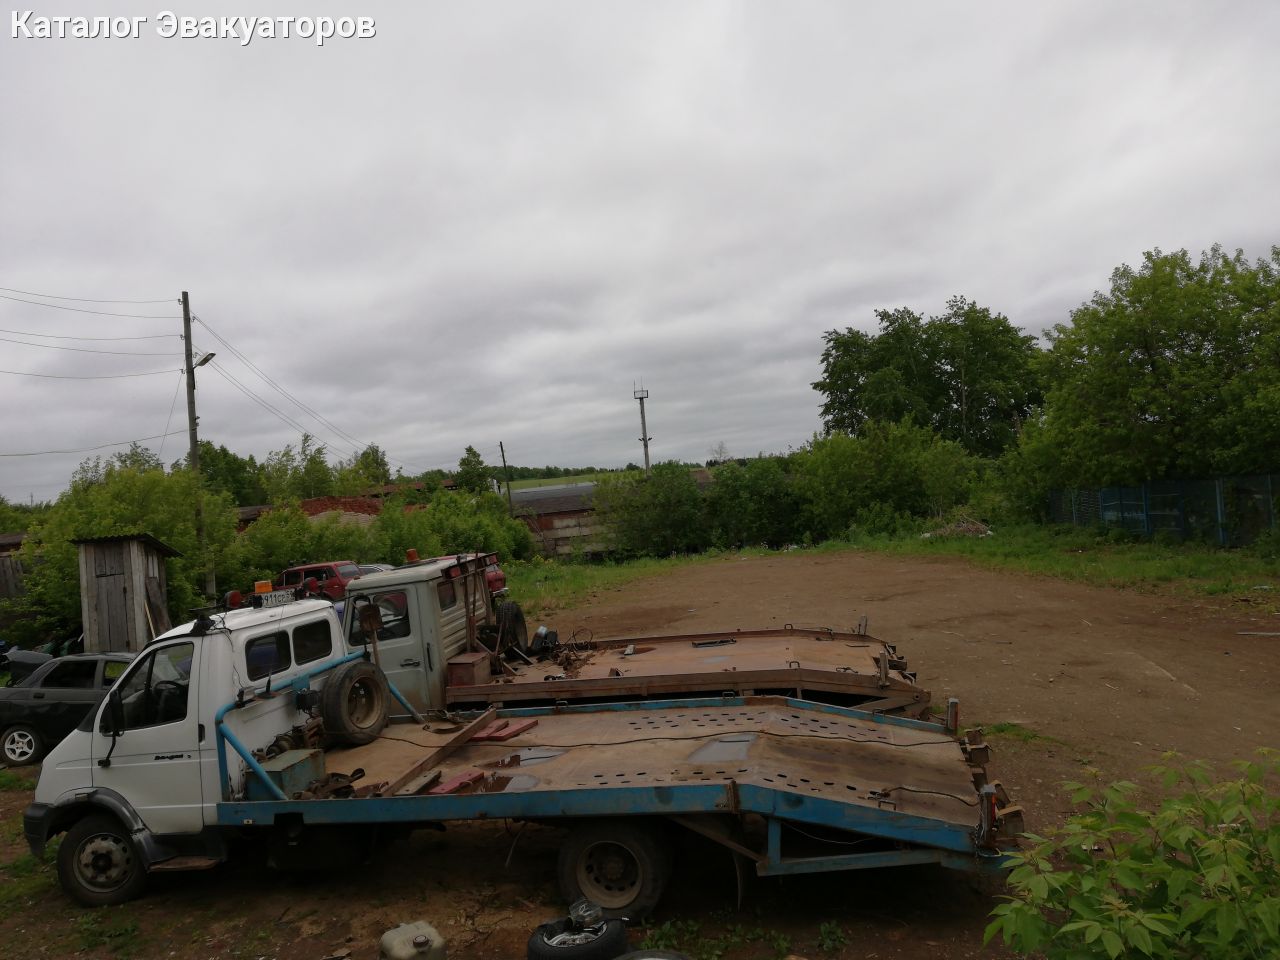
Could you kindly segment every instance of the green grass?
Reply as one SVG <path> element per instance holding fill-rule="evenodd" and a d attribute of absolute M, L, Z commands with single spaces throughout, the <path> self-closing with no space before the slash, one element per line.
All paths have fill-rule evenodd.
<path fill-rule="evenodd" d="M 0 771 L 0 791 L 21 791 L 34 790 L 36 783 L 35 779 L 21 774 L 14 770 L 4 769 Z"/>
<path fill-rule="evenodd" d="M 46 851 L 43 860 L 28 853 L 21 854 L 12 861 L 0 865 L 0 907 L 7 907 L 39 897 L 52 890 L 56 883 L 52 865 L 56 850 L 55 845 Z"/>
<path fill-rule="evenodd" d="M 865 538 L 854 542 L 832 540 L 811 549 L 818 552 L 862 551 L 904 556 L 960 558 L 984 567 L 1085 582 L 1102 586 L 1136 588 L 1203 595 L 1247 597 L 1269 606 L 1280 605 L 1280 560 L 1252 550 L 1225 550 L 1191 544 L 1117 543 L 1076 527 L 997 527 L 993 536 L 985 538 L 922 539 L 916 535 Z M 727 557 L 771 555 L 776 552 L 754 547 L 743 551 L 708 551 L 699 555 L 594 563 L 565 560 L 537 560 L 504 564 L 513 599 L 519 601 L 530 619 L 583 602 L 600 591 L 614 589 L 636 580 L 664 575 L 692 564 L 715 562 Z"/>
<path fill-rule="evenodd" d="M 853 543 L 828 543 L 819 549 L 857 549 L 898 555 L 960 557 L 986 567 L 1116 587 L 1152 588 L 1204 595 L 1248 595 L 1263 602 L 1280 603 L 1280 561 L 1249 549 L 1227 550 L 1193 544 L 1116 543 L 1089 530 L 1070 527 L 1015 526 L 994 528 L 993 537 L 924 539 L 917 536 L 870 538 Z"/>
<path fill-rule="evenodd" d="M 564 608 L 586 600 L 599 591 L 615 588 L 639 579 L 659 576 L 690 565 L 713 562 L 727 556 L 764 555 L 770 551 L 750 550 L 741 552 L 710 551 L 699 555 L 658 558 L 640 558 L 628 561 L 595 563 L 537 559 L 527 562 L 503 563 L 512 598 L 520 603 L 528 618 L 535 618 L 547 612 Z"/>

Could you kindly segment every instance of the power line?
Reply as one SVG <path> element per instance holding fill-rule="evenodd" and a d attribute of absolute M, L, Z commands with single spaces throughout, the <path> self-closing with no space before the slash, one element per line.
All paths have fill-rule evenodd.
<path fill-rule="evenodd" d="M 55 450 L 15 453 L 0 453 L 0 457 L 22 457 L 52 455 L 75 454 L 95 451 L 112 447 L 145 442 L 165 436 L 185 432 L 179 429 L 165 434 L 128 440 L 106 443 L 86 448 L 67 450 Z"/>
<path fill-rule="evenodd" d="M 198 315 L 192 316 L 221 344 L 265 382 L 300 409 L 322 424 L 326 426 L 338 437 L 353 448 L 353 452 L 357 453 L 370 446 L 343 430 L 313 409 L 299 400 L 263 371 L 223 337 Z M 389 462 L 413 469 L 414 465 L 391 456 L 384 450 L 383 454 Z M 302 433 L 309 432 L 298 427 Z"/>
<path fill-rule="evenodd" d="M 205 327 L 216 339 L 262 379 L 305 412 L 330 429 L 343 439 L 359 448 L 365 446 L 357 439 L 339 428 L 334 424 L 296 398 L 265 373 L 236 348 L 210 327 L 210 325 L 197 315 L 195 319 Z"/>
<path fill-rule="evenodd" d="M 224 369 L 217 361 L 210 361 L 210 367 L 216 371 L 249 398 L 276 416 L 301 434 L 305 434 L 309 432 L 298 423 L 261 398 Z"/>
<path fill-rule="evenodd" d="M 56 349 L 66 351 L 83 352 L 101 354 L 136 356 L 180 356 L 175 352 L 118 351 L 89 348 L 79 348 L 54 344 L 31 343 L 6 337 L 0 337 L 0 342 L 6 342 L 48 349 Z"/>
<path fill-rule="evenodd" d="M 181 319 L 176 315 L 148 315 L 102 311 L 64 306 L 60 304 L 44 303 L 39 301 L 31 300 L 0 294 L 1 299 L 75 312 L 116 317 L 125 317 L 149 319 Z"/>
<path fill-rule="evenodd" d="M 178 380 L 171 403 L 171 407 L 164 427 L 165 432 L 161 437 L 167 437 L 174 410 L 176 406 L 176 401 L 178 393 L 183 383 L 186 371 L 184 370 Z M 165 442 L 162 438 L 160 449 L 157 454 L 157 458 L 162 460 L 162 456 Z"/>
<path fill-rule="evenodd" d="M 64 339 L 88 341 L 121 341 L 155 339 L 181 338 L 181 334 L 102 337 L 63 335 L 56 335 L 20 330 L 0 328 L 0 332 L 47 339 Z"/>
<path fill-rule="evenodd" d="M 6 370 L 0 370 L 0 374 L 57 379 L 86 380 L 120 379 L 125 378 L 150 376 L 182 371 L 165 370 L 125 374 L 82 376 L 45 374 Z"/>
<path fill-rule="evenodd" d="M 172 298 L 148 300 L 113 299 L 94 299 L 45 294 L 5 287 L 0 286 L 1 290 L 49 299 L 70 300 L 80 302 L 141 304 L 172 303 Z"/>

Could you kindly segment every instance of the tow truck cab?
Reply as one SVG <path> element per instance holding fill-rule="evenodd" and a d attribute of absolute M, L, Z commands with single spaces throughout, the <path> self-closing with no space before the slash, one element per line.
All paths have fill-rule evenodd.
<path fill-rule="evenodd" d="M 141 652 L 98 707 L 46 757 L 34 799 L 25 816 L 25 833 L 34 851 L 90 814 L 103 811 L 126 823 L 151 864 L 218 846 L 204 831 L 217 823 L 216 804 L 245 794 L 250 767 L 241 755 L 227 753 L 216 733 L 218 725 L 250 754 L 309 722 L 318 701 L 298 694 L 320 694 L 327 679 L 343 663 L 369 656 L 360 622 L 361 606 L 376 603 L 383 618 L 376 651 L 391 687 L 405 701 L 389 703 L 392 716 L 443 708 L 448 659 L 466 648 L 468 634 L 492 626 L 503 611 L 512 622 L 519 611 L 515 604 L 497 602 L 491 587 L 496 558 L 490 554 L 428 559 L 362 578 L 346 603 L 344 625 L 328 600 L 311 599 L 225 611 L 187 623 L 156 638 Z M 228 769 L 227 783 L 220 782 L 219 753 Z"/>
<path fill-rule="evenodd" d="M 365 603 L 378 606 L 383 627 L 377 632 L 380 666 L 392 685 L 420 712 L 444 708 L 449 660 L 470 650 L 470 638 L 478 637 L 492 650 L 498 642 L 526 648 L 528 637 L 523 614 L 516 603 L 505 599 L 505 579 L 497 565 L 497 555 L 470 554 L 415 561 L 389 571 L 364 576 L 350 587 L 343 615 L 348 650 L 364 649 L 360 612 Z"/>
<path fill-rule="evenodd" d="M 230 783 L 220 784 L 215 729 L 224 708 L 268 682 L 282 695 L 255 700 L 225 717 L 228 728 L 240 741 L 259 747 L 307 719 L 296 698 L 284 693 L 320 668 L 330 669 L 350 654 L 330 602 L 306 599 L 284 606 L 230 611 L 183 625 L 155 639 L 132 663 L 99 706 L 46 757 L 32 806 L 27 809 L 25 831 L 35 849 L 85 816 L 101 810 L 115 815 L 131 827 L 149 857 L 164 859 L 191 845 L 180 840 L 197 835 L 216 821 L 215 804 L 244 788 L 245 764 L 229 765 Z M 116 704 L 115 724 L 109 714 Z"/>

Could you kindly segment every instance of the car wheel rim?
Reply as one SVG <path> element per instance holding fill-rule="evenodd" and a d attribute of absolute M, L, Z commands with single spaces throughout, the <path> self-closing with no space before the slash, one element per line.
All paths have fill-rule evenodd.
<path fill-rule="evenodd" d="M 35 742 L 32 735 L 24 731 L 16 731 L 7 737 L 4 744 L 4 751 L 7 758 L 14 762 L 23 762 L 30 759 L 35 751 Z"/>
<path fill-rule="evenodd" d="M 351 722 L 355 727 L 362 729 L 372 726 L 376 721 L 380 707 L 378 692 L 375 685 L 370 681 L 359 679 L 352 684 L 347 696 L 347 711 Z"/>
<path fill-rule="evenodd" d="M 582 930 L 571 930 L 548 936 L 544 931 L 543 936 L 544 942 L 551 946 L 576 946 L 591 943 L 600 938 L 606 930 L 604 923 L 596 926 L 586 928 Z"/>
<path fill-rule="evenodd" d="M 133 855 L 129 845 L 123 838 L 110 834 L 96 834 L 86 839 L 78 850 L 75 862 L 79 878 L 85 886 L 100 891 L 111 891 L 120 887 L 128 880 L 133 868 Z"/>
<path fill-rule="evenodd" d="M 587 849 L 580 860 L 577 875 L 580 890 L 583 896 L 606 909 L 622 909 L 633 901 L 640 883 L 642 870 L 635 856 L 625 845 L 612 842 L 597 842 Z"/>

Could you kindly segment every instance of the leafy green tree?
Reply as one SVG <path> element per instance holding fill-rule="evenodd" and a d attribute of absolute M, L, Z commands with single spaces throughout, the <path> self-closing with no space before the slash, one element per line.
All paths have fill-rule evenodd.
<path fill-rule="evenodd" d="M 477 494 L 490 492 L 490 470 L 485 464 L 482 457 L 474 447 L 467 446 L 463 455 L 460 459 L 455 478 L 457 489 Z"/>
<path fill-rule="evenodd" d="M 48 504 L 43 503 L 31 504 L 11 503 L 0 494 L 0 533 L 23 533 L 48 509 Z"/>
<path fill-rule="evenodd" d="M 287 444 L 282 450 L 271 452 L 261 465 L 261 480 L 269 503 L 278 504 L 334 494 L 334 472 L 325 456 L 325 447 L 308 434 L 303 434 L 297 449 Z"/>
<path fill-rule="evenodd" d="M 228 494 L 236 505 L 243 506 L 261 505 L 267 502 L 267 495 L 262 483 L 259 465 L 253 456 L 241 457 L 223 445 L 216 445 L 206 440 L 200 440 L 199 445 L 200 470 L 205 480 L 206 489 Z M 184 457 L 174 465 L 175 469 L 186 466 L 188 458 Z"/>
<path fill-rule="evenodd" d="M 145 470 L 110 462 L 102 466 L 96 480 L 75 483 L 32 525 L 22 549 L 27 594 L 18 601 L 31 634 L 48 638 L 75 630 L 80 618 L 78 555 L 73 539 L 147 532 L 179 551 L 182 556 L 168 559 L 169 613 L 178 623 L 188 618 L 188 610 L 201 604 L 204 571 L 211 563 L 220 573 L 229 569 L 236 524 L 234 508 L 227 495 L 203 493 L 206 548 L 202 551 L 196 539 L 193 504 L 201 493 L 197 479 L 186 469 L 167 474 L 159 465 Z M 83 476 L 96 473 L 91 461 L 77 472 Z"/>
<path fill-rule="evenodd" d="M 803 499 L 807 530 L 815 540 L 844 536 L 870 510 L 878 517 L 901 514 L 916 517 L 940 514 L 966 499 L 974 469 L 974 459 L 956 442 L 941 439 L 928 428 L 916 426 L 905 419 L 896 425 L 869 421 L 857 437 L 841 433 L 814 439 L 807 450 L 796 456 L 797 490 Z"/>
<path fill-rule="evenodd" d="M 1074 801 L 1086 807 L 1047 838 L 1028 834 L 1029 847 L 1014 855 L 1021 863 L 1008 875 L 1012 893 L 995 911 L 985 939 L 999 936 L 1018 952 L 1054 960 L 1110 960 L 1142 956 L 1162 960 L 1232 960 L 1280 957 L 1280 766 L 1276 752 L 1268 750 L 1259 761 L 1240 763 L 1240 777 L 1215 784 L 1204 765 L 1161 769 L 1167 790 L 1181 784 L 1184 792 L 1166 798 L 1153 810 L 1135 804 L 1136 784 L 1121 781 L 1099 790 L 1073 783 Z"/>
<path fill-rule="evenodd" d="M 867 420 L 897 421 L 905 417 L 915 423 L 926 423 L 939 402 L 933 347 L 922 316 L 906 308 L 875 311 L 880 333 L 873 335 L 851 327 L 843 331 L 831 330 L 824 335 L 823 378 L 811 385 L 825 397 L 821 412 L 827 432 L 856 433 Z"/>
<path fill-rule="evenodd" d="M 375 444 L 371 444 L 363 450 L 347 459 L 340 461 L 335 470 L 335 492 L 342 495 L 357 495 L 365 492 L 372 488 L 379 488 L 392 482 L 392 475 L 385 452 Z"/>
<path fill-rule="evenodd" d="M 1072 313 L 1071 323 L 1054 327 L 1048 361 L 1050 383 L 1045 408 L 1045 441 L 1057 452 L 1051 478 L 1057 484 L 1082 486 L 1130 483 L 1166 477 L 1198 477 L 1275 469 L 1280 448 L 1280 248 L 1273 248 L 1270 259 L 1250 263 L 1239 250 L 1230 257 L 1217 245 L 1194 262 L 1185 250 L 1170 254 L 1148 251 L 1138 269 L 1123 265 L 1112 274 L 1110 291 L 1098 294 Z"/>
<path fill-rule="evenodd" d="M 929 322 L 929 334 L 933 344 L 941 403 L 933 416 L 933 425 L 942 438 L 955 441 L 970 452 L 982 456 L 996 456 L 1015 441 L 1020 426 L 1042 399 L 1036 338 L 1022 333 L 1005 317 L 962 297 L 955 297 L 947 302 L 947 312 Z"/>
<path fill-rule="evenodd" d="M 946 313 L 926 320 L 907 308 L 875 311 L 880 331 L 875 335 L 851 328 L 828 331 L 822 356 L 823 377 L 812 385 L 825 397 L 821 410 L 827 432 L 858 433 L 867 422 L 904 420 L 934 429 L 945 439 L 957 441 L 971 453 L 994 457 L 1014 441 L 1018 428 L 1042 397 L 1035 337 L 1023 334 L 1004 317 L 961 296 L 948 300 Z"/>
<path fill-rule="evenodd" d="M 472 494 L 440 490 L 426 507 L 415 507 L 400 499 L 390 500 L 372 525 L 371 533 L 378 545 L 379 556 L 386 562 L 402 562 L 408 549 L 416 549 L 421 556 L 443 555 L 474 550 L 497 553 L 506 559 L 526 559 L 533 554 L 533 539 L 527 525 L 508 516 L 505 500 L 492 493 Z"/>
<path fill-rule="evenodd" d="M 745 467 L 731 461 L 713 469 L 713 481 L 704 494 L 710 542 L 719 547 L 737 547 L 753 545 L 765 545 L 776 548 L 799 538 L 800 501 L 792 477 L 787 473 L 782 458 L 762 457 L 747 461 Z"/>
<path fill-rule="evenodd" d="M 596 509 L 611 531 L 617 549 L 626 554 L 663 556 L 698 551 L 709 543 L 701 492 L 687 465 L 672 461 L 653 465 L 650 476 L 627 474 L 607 475 L 598 480 L 594 497 Z"/>

